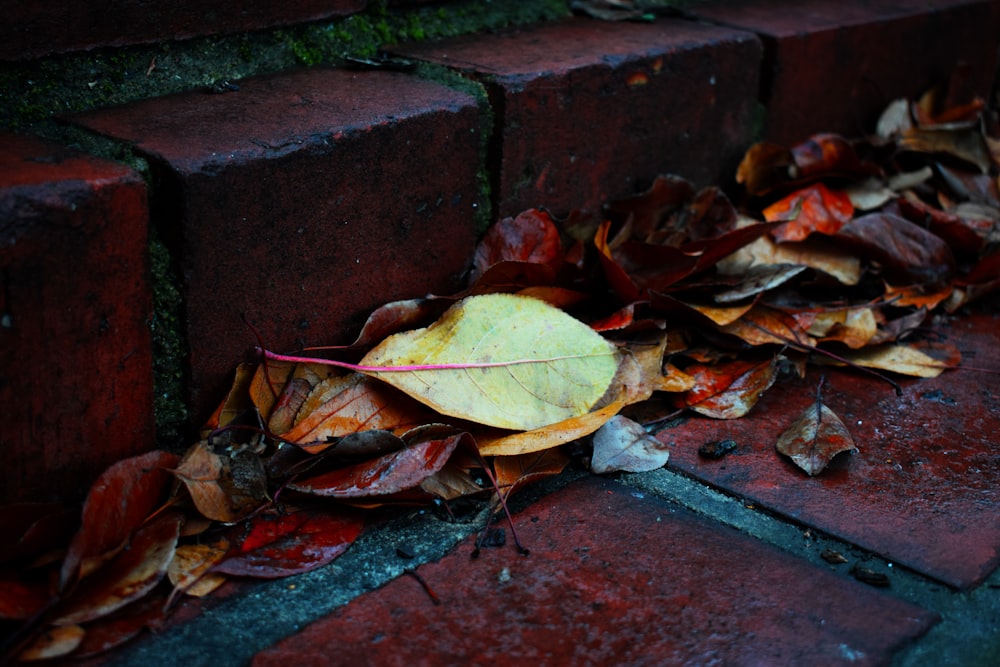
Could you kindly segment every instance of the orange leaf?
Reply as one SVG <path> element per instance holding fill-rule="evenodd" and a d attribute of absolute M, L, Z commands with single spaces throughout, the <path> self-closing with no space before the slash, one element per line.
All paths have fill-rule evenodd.
<path fill-rule="evenodd" d="M 407 430 L 428 421 L 429 411 L 415 401 L 383 383 L 360 374 L 353 374 L 339 378 L 332 378 L 327 385 L 320 384 L 316 389 L 325 388 L 329 390 L 321 396 L 322 402 L 309 412 L 289 431 L 283 435 L 283 440 L 309 446 L 303 448 L 314 454 L 329 447 L 328 439 L 346 435 L 363 430 L 389 430 L 398 432 Z M 309 398 L 302 411 L 311 403 Z"/>
<path fill-rule="evenodd" d="M 704 366 L 698 365 L 686 368 L 686 372 L 694 377 L 697 385 L 683 397 L 685 406 L 703 415 L 718 419 L 733 419 L 741 417 L 748 413 L 763 394 L 775 381 L 777 367 L 776 358 L 761 362 L 734 361 L 714 366 Z"/>
<path fill-rule="evenodd" d="M 830 235 L 834 234 L 853 217 L 854 209 L 849 196 L 845 191 L 831 191 L 822 182 L 798 191 L 772 204 L 763 211 L 765 219 L 770 222 L 788 220 L 770 233 L 778 242 L 801 241 L 814 232 Z"/>

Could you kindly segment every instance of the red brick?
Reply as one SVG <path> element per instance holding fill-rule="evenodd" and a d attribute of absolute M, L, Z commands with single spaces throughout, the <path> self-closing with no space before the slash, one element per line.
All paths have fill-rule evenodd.
<path fill-rule="evenodd" d="M 514 520 L 532 554 L 522 558 L 510 547 L 484 550 L 478 560 L 470 560 L 471 540 L 440 561 L 416 570 L 442 603 L 437 607 L 416 579 L 404 576 L 342 608 L 256 656 L 254 667 L 289 665 L 539 664 L 544 665 L 786 665 L 887 664 L 892 653 L 933 625 L 936 615 L 797 559 L 728 528 L 606 480 L 587 478 L 538 502 Z"/>
<path fill-rule="evenodd" d="M 489 35 L 478 35 L 402 49 L 403 53 L 456 68 L 486 83 L 497 116 L 498 214 L 512 216 L 530 207 L 545 206 L 560 216 L 577 207 L 595 210 L 609 198 L 631 194 L 662 172 L 677 172 L 703 185 L 729 178 L 751 139 L 751 117 L 756 99 L 760 52 L 758 41 L 748 33 L 675 20 L 643 24 L 575 19 Z"/>
<path fill-rule="evenodd" d="M 845 421 L 860 451 L 853 455 L 842 454 L 821 474 L 811 479 L 775 451 L 776 439 L 814 399 L 819 375 L 775 384 L 747 416 L 726 423 L 697 417 L 657 435 L 662 441 L 673 444 L 669 465 L 794 520 L 853 543 L 955 587 L 968 588 L 979 583 L 1000 565 L 1000 523 L 996 520 L 1000 499 L 1000 468 L 997 464 L 995 435 L 1000 429 L 996 398 L 1000 393 L 1000 377 L 971 370 L 950 372 L 933 379 L 903 382 L 905 393 L 898 398 L 888 384 L 872 377 L 828 371 L 823 401 Z M 967 364 L 981 370 L 1000 368 L 1000 349 L 996 341 L 998 317 L 993 314 L 960 320 L 943 332 L 962 352 Z M 730 437 L 738 442 L 739 449 L 719 462 L 699 459 L 696 452 L 701 443 Z"/>
<path fill-rule="evenodd" d="M 236 7 L 222 0 L 184 0 L 172 2 L 149 2 L 142 0 L 83 1 L 63 0 L 38 0 L 33 2 L 7 2 L 0 6 L 0 60 L 23 60 L 50 54 L 108 46 L 122 46 L 216 34 L 229 34 L 341 16 L 363 10 L 367 0 L 308 0 L 291 3 L 276 3 L 259 0 L 239 3 Z"/>
<path fill-rule="evenodd" d="M 701 17 L 757 32 L 765 44 L 765 70 L 762 76 L 762 95 L 767 108 L 766 137 L 777 142 L 795 143 L 817 132 L 837 132 L 853 137 L 872 132 L 879 114 L 889 102 L 900 97 L 915 97 L 933 85 L 945 83 L 959 60 L 970 66 L 965 89 L 986 99 L 997 67 L 997 48 L 1000 37 L 1000 4 L 986 0 L 934 0 L 912 4 L 895 0 L 873 0 L 862 3 L 845 3 L 840 0 L 739 0 L 723 3 L 705 3 L 695 10 Z"/>
<path fill-rule="evenodd" d="M 243 312 L 258 327 L 269 347 L 281 350 L 350 342 L 371 310 L 388 301 L 456 291 L 474 247 L 479 153 L 478 109 L 472 97 L 398 73 L 316 69 L 241 81 L 239 91 L 222 94 L 193 93 L 166 97 L 84 115 L 77 122 L 112 137 L 129 141 L 150 160 L 158 187 L 153 194 L 154 217 L 177 237 L 185 280 L 186 324 L 191 354 L 193 403 L 200 418 L 220 400 L 236 364 L 256 342 L 240 318 Z"/>
<path fill-rule="evenodd" d="M 0 274 L 2 278 L 0 342 L 0 402 L 4 413 L 0 425 L 0 501 L 78 498 L 106 465 L 153 447 L 152 384 L 150 333 L 151 294 L 148 280 L 146 188 L 141 178 L 127 167 L 75 153 L 31 138 L 3 135 L 0 139 Z"/>

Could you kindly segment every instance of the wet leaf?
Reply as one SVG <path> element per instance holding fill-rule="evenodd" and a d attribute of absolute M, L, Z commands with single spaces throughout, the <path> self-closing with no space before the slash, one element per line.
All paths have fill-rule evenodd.
<path fill-rule="evenodd" d="M 55 624 L 70 625 L 90 621 L 104 616 L 147 594 L 162 580 L 173 557 L 183 517 L 177 512 L 168 512 L 136 530 L 129 541 L 128 547 L 122 551 L 97 572 L 83 580 L 60 607 Z"/>
<path fill-rule="evenodd" d="M 779 242 L 802 241 L 815 232 L 833 236 L 844 224 L 851 220 L 854 212 L 854 207 L 847 192 L 831 190 L 819 183 L 793 193 L 764 209 L 764 218 L 769 221 L 788 221 L 772 231 L 771 235 Z"/>
<path fill-rule="evenodd" d="M 837 454 L 848 451 L 857 451 L 854 441 L 844 424 L 834 412 L 818 399 L 802 413 L 778 438 L 776 448 L 778 452 L 791 458 L 793 462 L 812 477 L 822 471 Z"/>
<path fill-rule="evenodd" d="M 17 503 L 0 507 L 0 535 L 7 536 L 7 540 L 0 545 L 0 565 L 38 557 L 47 552 L 58 549 L 65 549 L 79 526 L 79 511 L 54 503 Z"/>
<path fill-rule="evenodd" d="M 696 385 L 684 397 L 684 405 L 702 415 L 718 419 L 735 419 L 743 416 L 750 411 L 762 395 L 774 382 L 777 370 L 776 360 L 771 359 L 763 362 L 734 361 L 714 366 L 697 365 L 686 368 L 685 372 L 695 378 Z"/>
<path fill-rule="evenodd" d="M 612 418 L 594 434 L 591 467 L 592 472 L 601 474 L 618 471 L 629 472 L 643 472 L 657 469 L 665 465 L 669 457 L 667 445 L 648 433 L 640 424 L 621 415 Z"/>
<path fill-rule="evenodd" d="M 618 351 L 588 326 L 539 300 L 512 295 L 497 294 L 466 298 L 451 308 L 429 328 L 394 335 L 372 350 L 360 363 L 366 368 L 401 367 L 407 370 L 368 370 L 369 374 L 392 385 L 443 414 L 503 428 L 532 429 L 586 413 L 607 390 L 618 368 Z M 413 370 L 413 366 L 434 366 L 427 370 Z"/>
<path fill-rule="evenodd" d="M 297 480 L 288 485 L 289 489 L 314 496 L 341 498 L 353 498 L 390 495 L 416 487 L 443 467 L 457 446 L 464 441 L 470 442 L 468 433 L 439 425 L 434 431 L 427 427 L 416 429 L 403 437 L 406 446 L 397 451 L 365 462 Z"/>
<path fill-rule="evenodd" d="M 172 479 L 168 469 L 175 467 L 178 461 L 178 455 L 163 451 L 155 451 L 123 460 L 108 468 L 90 488 L 83 510 L 82 525 L 74 537 L 62 566 L 59 585 L 64 591 L 82 574 L 86 575 L 89 568 L 88 561 L 100 561 L 121 548 L 129 537 L 166 499 Z"/>
<path fill-rule="evenodd" d="M 25 574 L 12 571 L 0 572 L 0 620 L 25 620 L 45 607 L 53 598 L 50 583 L 43 578 L 30 578 Z"/>
<path fill-rule="evenodd" d="M 258 514 L 250 520 L 249 530 L 232 556 L 212 568 L 214 573 L 261 578 L 277 578 L 308 572 L 331 562 L 348 549 L 361 532 L 364 522 L 357 513 L 351 510 L 341 509 L 335 513 L 305 510 L 282 514 L 272 513 Z M 239 526 L 239 532 L 244 533 L 244 526 Z"/>

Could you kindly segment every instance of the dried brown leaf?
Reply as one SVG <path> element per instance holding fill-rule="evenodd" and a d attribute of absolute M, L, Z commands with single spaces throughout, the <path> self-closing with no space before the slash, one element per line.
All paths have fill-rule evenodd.
<path fill-rule="evenodd" d="M 852 437 L 839 417 L 818 399 L 802 413 L 779 437 L 776 444 L 777 451 L 791 458 L 793 462 L 811 476 L 815 475 L 822 471 L 836 455 L 842 452 L 857 450 Z"/>

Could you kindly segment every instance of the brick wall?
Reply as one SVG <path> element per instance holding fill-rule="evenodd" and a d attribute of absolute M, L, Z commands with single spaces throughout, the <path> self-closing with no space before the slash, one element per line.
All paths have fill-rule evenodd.
<path fill-rule="evenodd" d="M 155 447 L 153 356 L 173 355 L 191 425 L 203 418 L 221 397 L 234 367 L 256 344 L 240 317 L 245 314 L 276 349 L 347 342 L 372 308 L 386 301 L 457 290 L 484 222 L 538 205 L 560 215 L 638 190 L 660 172 L 676 172 L 700 184 L 727 183 L 743 150 L 761 136 L 789 142 L 821 129 L 854 134 L 870 128 L 882 107 L 894 97 L 917 94 L 964 62 L 968 92 L 987 97 L 996 72 L 1000 2 L 985 0 L 919 2 L 745 1 L 690 3 L 687 14 L 644 22 L 602 22 L 578 16 L 490 30 L 452 37 L 388 43 L 387 49 L 420 65 L 409 72 L 348 69 L 334 61 L 231 81 L 212 92 L 194 83 L 180 92 L 67 114 L 57 105 L 43 110 L 49 121 L 0 135 L 0 299 L 0 398 L 5 406 L 0 438 L 0 500 L 77 497 L 102 467 L 121 457 Z M 78 3 L 46 2 L 0 9 L 5 81 L 54 62 L 50 53 L 272 27 L 282 24 L 409 11 L 438 17 L 468 9 L 469 3 L 296 3 L 294 10 L 251 2 L 236 16 L 184 2 L 150 15 L 148 4 L 119 0 L 110 23 Z M 153 313 L 153 295 L 168 277 L 150 270 L 150 230 L 167 248 L 180 303 L 168 312 Z M 158 324 L 181 336 L 177 351 L 156 348 L 149 328 Z M 37 132 L 85 146 L 99 145 L 118 162 L 28 135 Z M 11 86 L 0 94 L 13 103 Z"/>

